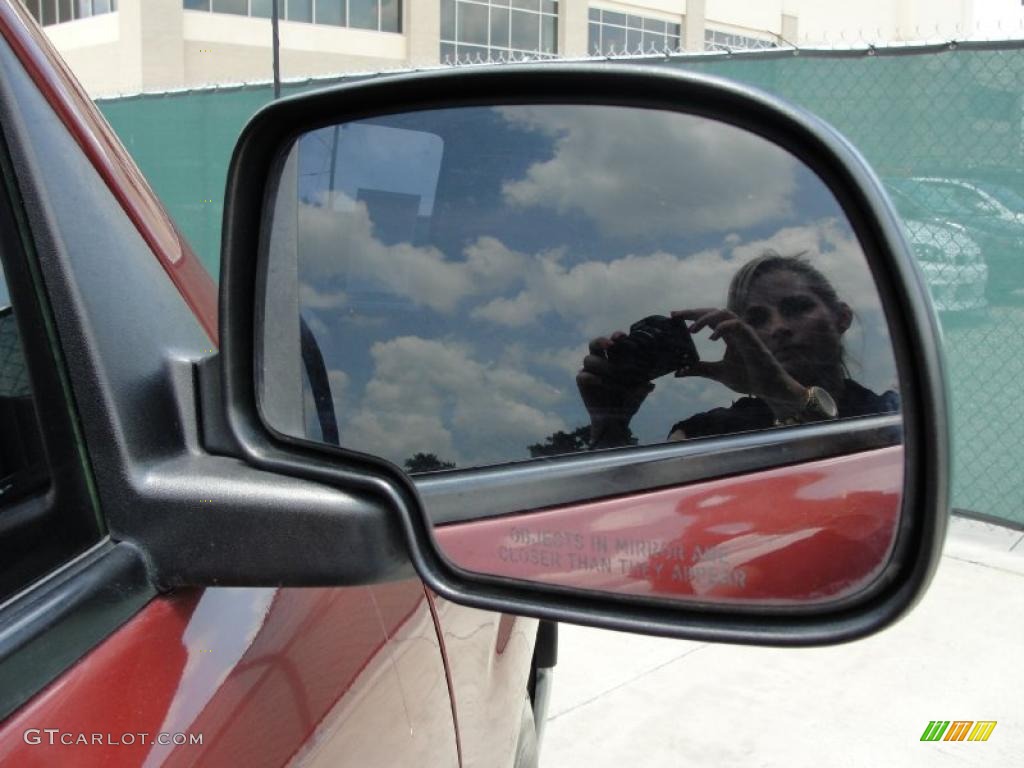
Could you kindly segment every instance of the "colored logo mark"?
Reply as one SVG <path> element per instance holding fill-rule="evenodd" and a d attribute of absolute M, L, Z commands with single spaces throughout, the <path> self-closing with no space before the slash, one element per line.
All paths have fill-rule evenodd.
<path fill-rule="evenodd" d="M 930 721 L 920 740 L 925 741 L 988 741 L 998 721 Z"/>

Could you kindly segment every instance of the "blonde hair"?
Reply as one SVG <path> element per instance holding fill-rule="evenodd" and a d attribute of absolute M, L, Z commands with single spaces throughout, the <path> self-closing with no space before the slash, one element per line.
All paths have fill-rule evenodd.
<path fill-rule="evenodd" d="M 808 251 L 803 251 L 791 256 L 782 255 L 769 248 L 760 256 L 744 264 L 732 278 L 728 291 L 727 308 L 738 315 L 742 315 L 749 302 L 749 296 L 756 279 L 768 273 L 779 271 L 791 271 L 803 277 L 807 282 L 810 289 L 835 313 L 840 312 L 841 302 L 834 288 L 826 277 L 803 257 Z"/>

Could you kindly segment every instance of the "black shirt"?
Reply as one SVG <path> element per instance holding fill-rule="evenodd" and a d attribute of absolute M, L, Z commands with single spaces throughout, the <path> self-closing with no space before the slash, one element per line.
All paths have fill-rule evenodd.
<path fill-rule="evenodd" d="M 766 429 L 775 426 L 775 415 L 766 402 L 756 397 L 745 397 L 735 401 L 729 408 L 718 408 L 692 416 L 673 425 L 669 434 L 681 429 L 687 438 L 703 437 Z M 899 410 L 899 395 L 891 390 L 879 395 L 850 379 L 846 379 L 842 398 L 835 398 L 839 418 L 889 413 Z"/>

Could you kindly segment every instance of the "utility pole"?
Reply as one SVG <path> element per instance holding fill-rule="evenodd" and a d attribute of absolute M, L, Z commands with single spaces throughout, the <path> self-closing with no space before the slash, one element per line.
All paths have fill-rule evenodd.
<path fill-rule="evenodd" d="M 273 72 L 274 90 L 274 100 L 280 98 L 280 69 L 279 16 L 279 0 L 272 0 L 272 13 L 271 17 L 272 27 Z"/>

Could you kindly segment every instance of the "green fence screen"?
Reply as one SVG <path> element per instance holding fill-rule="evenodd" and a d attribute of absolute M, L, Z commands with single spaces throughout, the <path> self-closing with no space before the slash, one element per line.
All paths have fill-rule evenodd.
<path fill-rule="evenodd" d="M 643 59 L 645 63 L 688 69 L 746 82 L 804 107 L 834 125 L 857 146 L 884 181 L 906 223 L 909 240 L 925 272 L 940 311 L 953 400 L 954 507 L 1024 523 L 1024 317 L 1024 43 L 1010 42 L 838 51 L 781 51 Z M 211 273 L 217 275 L 223 197 L 228 163 L 235 141 L 250 115 L 273 98 L 270 84 L 100 100 L 99 105 Z M 334 83 L 324 80 L 283 86 L 284 95 Z"/>

